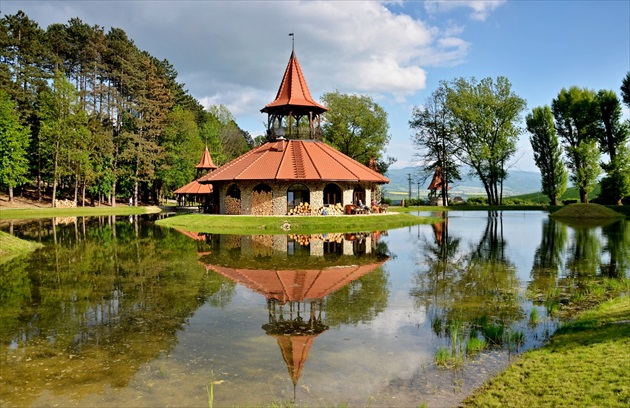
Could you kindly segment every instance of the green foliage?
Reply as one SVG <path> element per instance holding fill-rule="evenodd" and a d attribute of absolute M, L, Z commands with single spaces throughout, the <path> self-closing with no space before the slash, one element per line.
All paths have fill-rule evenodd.
<path fill-rule="evenodd" d="M 489 205 L 499 205 L 502 201 L 501 183 L 508 175 L 507 171 L 510 160 L 516 152 L 516 144 L 521 131 L 517 124 L 526 105 L 525 101 L 512 92 L 510 81 L 504 77 L 498 77 L 495 81 L 489 77 L 482 80 L 459 78 L 445 85 L 447 94 L 446 105 L 452 118 L 452 128 L 461 160 L 470 167 L 484 184 Z"/>
<path fill-rule="evenodd" d="M 363 96 L 344 94 L 336 92 L 325 93 L 320 100 L 330 109 L 325 113 L 322 127 L 325 141 L 341 152 L 364 165 L 369 165 L 371 159 L 377 160 L 381 174 L 386 172 L 388 166 L 393 163 L 395 159 L 383 157 L 383 152 L 390 139 L 388 132 L 389 128 L 386 111 L 368 96 Z"/>
<path fill-rule="evenodd" d="M 552 111 L 555 119 L 556 129 L 563 141 L 567 160 L 567 164 L 571 172 L 571 179 L 580 192 L 580 200 L 584 203 L 588 202 L 588 195 L 593 189 L 601 170 L 599 163 L 600 153 L 596 142 L 598 130 L 599 107 L 594 91 L 574 86 L 568 89 L 563 88 L 558 95 L 552 102 Z"/>
<path fill-rule="evenodd" d="M 76 198 L 78 190 L 99 196 L 108 194 L 110 203 L 116 195 L 127 196 L 134 194 L 154 202 L 161 191 L 168 193 L 183 178 L 182 172 L 194 172 L 194 168 L 180 171 L 174 168 L 183 163 L 173 163 L 173 154 L 189 154 L 194 148 L 171 138 L 175 135 L 188 134 L 190 121 L 202 128 L 208 117 L 202 107 L 177 81 L 177 72 L 167 60 L 160 60 L 139 49 L 122 29 L 112 28 L 106 33 L 100 26 L 90 26 L 76 17 L 64 24 L 52 23 L 45 31 L 21 12 L 0 19 L 0 61 L 0 85 L 17 104 L 21 125 L 30 127 L 29 172 L 25 178 L 35 181 L 40 198 L 44 182 L 52 185 L 54 196 L 61 187 L 66 198 L 73 189 Z M 241 152 L 248 147 L 241 132 L 232 120 L 231 128 L 238 137 Z M 171 115 L 175 106 L 191 115 L 185 120 L 174 120 Z M 197 160 L 202 150 L 198 149 L 192 154 Z M 219 140 L 221 144 L 227 143 L 225 138 Z M 172 129 L 180 124 L 183 129 Z"/>
<path fill-rule="evenodd" d="M 27 182 L 28 162 L 27 153 L 30 136 L 29 129 L 21 125 L 15 104 L 4 90 L 0 90 L 0 185 L 9 188 L 10 192 L 10 199 L 13 198 L 12 192 L 13 188 L 21 185 Z"/>
<path fill-rule="evenodd" d="M 448 186 L 457 180 L 461 180 L 456 154 L 458 150 L 458 146 L 454 137 L 454 132 L 451 128 L 452 119 L 446 105 L 446 86 L 443 82 L 439 89 L 433 92 L 422 108 L 415 107 L 412 113 L 412 119 L 409 124 L 414 133 L 411 140 L 418 151 L 417 155 L 420 162 L 427 163 L 423 166 L 423 171 L 427 177 L 431 177 L 439 170 L 440 178 L 446 182 L 441 183 L 441 189 L 439 194 L 446 206 Z"/>
<path fill-rule="evenodd" d="M 478 196 L 476 197 L 471 197 L 466 200 L 466 203 L 469 205 L 488 205 L 488 202 L 486 197 L 482 197 Z"/>
<path fill-rule="evenodd" d="M 541 171 L 541 177 L 542 191 L 549 199 L 552 205 L 557 205 L 558 200 L 566 190 L 568 178 L 567 173 L 561 158 L 562 153 L 556 133 L 551 110 L 548 106 L 534 108 L 526 117 L 527 129 L 531 134 L 530 139 L 534 155 L 534 159 L 537 166 Z"/>

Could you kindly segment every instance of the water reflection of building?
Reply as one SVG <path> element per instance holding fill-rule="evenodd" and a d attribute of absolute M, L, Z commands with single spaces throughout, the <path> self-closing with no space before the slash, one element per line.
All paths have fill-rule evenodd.
<path fill-rule="evenodd" d="M 201 253 L 200 262 L 217 273 L 265 297 L 267 301 L 268 322 L 261 326 L 266 334 L 276 338 L 294 387 L 294 399 L 297 384 L 315 338 L 329 328 L 324 322 L 326 297 L 380 267 L 387 261 L 388 256 L 376 250 L 380 233 L 352 234 L 274 235 L 212 235 L 209 249 Z M 209 235 L 181 232 L 197 240 L 206 240 Z"/>

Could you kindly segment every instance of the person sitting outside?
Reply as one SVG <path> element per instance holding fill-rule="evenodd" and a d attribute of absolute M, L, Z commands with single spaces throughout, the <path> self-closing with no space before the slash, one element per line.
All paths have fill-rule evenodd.
<path fill-rule="evenodd" d="M 359 211 L 360 212 L 366 213 L 369 212 L 369 208 L 364 204 L 363 204 L 362 200 L 359 199 L 357 204 L 357 208 Z"/>
<path fill-rule="evenodd" d="M 378 205 L 374 199 L 372 199 L 371 202 L 371 211 L 375 213 L 379 213 L 380 211 L 380 209 Z"/>

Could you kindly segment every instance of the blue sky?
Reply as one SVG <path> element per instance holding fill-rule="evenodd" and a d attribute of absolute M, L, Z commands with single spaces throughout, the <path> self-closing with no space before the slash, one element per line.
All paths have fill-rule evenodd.
<path fill-rule="evenodd" d="M 266 117 L 258 111 L 274 98 L 291 50 L 290 32 L 295 33 L 296 53 L 314 97 L 318 99 L 323 93 L 333 91 L 369 95 L 388 112 L 392 139 L 386 154 L 398 158 L 395 168 L 414 164 L 408 124 L 413 107 L 421 105 L 442 80 L 473 76 L 477 78 L 504 76 L 509 79 L 516 94 L 527 100 L 528 106 L 523 116 L 534 107 L 549 104 L 562 88 L 575 85 L 593 89 L 611 89 L 618 93 L 623 78 L 630 69 L 630 1 L 588 1 L 474 0 L 390 1 L 154 1 L 150 0 L 132 1 L 93 0 L 77 1 L 21 1 L 1 0 L 2 15 L 23 11 L 43 28 L 52 23 L 64 23 L 75 16 L 91 25 L 123 28 L 140 48 L 173 64 L 190 93 L 205 105 L 223 104 L 229 108 L 239 125 L 254 136 L 263 132 Z M 536 172 L 527 136 L 525 132 L 519 143 L 516 168 Z"/>

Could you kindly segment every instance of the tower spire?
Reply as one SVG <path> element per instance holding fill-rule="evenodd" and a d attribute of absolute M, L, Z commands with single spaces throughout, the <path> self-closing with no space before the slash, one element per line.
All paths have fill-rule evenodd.
<path fill-rule="evenodd" d="M 294 51 L 294 33 L 289 33 L 289 36 L 292 37 L 292 54 Z"/>

